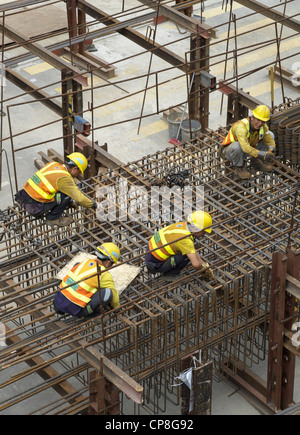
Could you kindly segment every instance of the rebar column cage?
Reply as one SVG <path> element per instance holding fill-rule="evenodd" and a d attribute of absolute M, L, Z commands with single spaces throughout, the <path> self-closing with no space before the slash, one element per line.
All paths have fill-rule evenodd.
<path fill-rule="evenodd" d="M 219 143 L 224 133 L 219 131 L 204 135 L 179 147 L 172 147 L 82 182 L 81 189 L 88 195 L 104 203 L 103 212 L 110 218 L 102 220 L 92 211 L 70 209 L 74 222 L 70 227 L 52 230 L 41 220 L 35 220 L 17 208 L 10 207 L 1 213 L 0 220 L 1 324 L 6 341 L 0 349 L 1 385 L 3 393 L 0 406 L 1 413 L 12 412 L 21 401 L 27 405 L 30 398 L 42 396 L 39 408 L 29 412 L 73 414 L 84 412 L 88 406 L 88 374 L 90 366 L 72 345 L 78 336 L 112 361 L 144 387 L 144 403 L 138 407 L 132 402 L 125 404 L 125 394 L 122 403 L 124 413 L 148 412 L 153 414 L 165 411 L 170 404 L 178 405 L 178 389 L 172 386 L 180 371 L 180 359 L 201 349 L 203 360 L 213 360 L 216 370 L 225 362 L 243 362 L 248 368 L 265 359 L 267 351 L 270 280 L 270 266 L 274 250 L 285 250 L 289 240 L 291 250 L 298 251 L 300 246 L 298 226 L 300 222 L 299 204 L 295 199 L 299 173 L 280 163 L 276 163 L 272 174 L 255 173 L 251 180 L 243 182 L 236 180 L 230 167 L 226 167 L 218 155 Z M 158 197 L 153 195 L 154 180 L 162 180 L 167 171 L 175 168 L 189 170 L 188 186 L 191 192 L 187 206 L 193 208 L 200 186 L 204 188 L 204 208 L 213 215 L 213 233 L 196 241 L 196 246 L 200 254 L 211 266 L 215 274 L 214 281 L 206 282 L 189 266 L 176 282 L 167 284 L 158 277 L 149 275 L 145 267 L 144 256 L 148 249 L 148 240 L 160 226 L 174 220 L 183 189 L 174 189 L 170 209 L 165 213 L 165 204 L 159 199 L 159 214 L 151 214 L 151 205 Z M 121 296 L 121 308 L 103 317 L 85 321 L 55 314 L 52 304 L 54 294 L 58 289 L 57 273 L 80 251 L 92 252 L 101 242 L 112 241 L 120 245 L 122 262 L 140 266 L 143 272 Z M 60 394 L 57 399 L 42 394 L 50 387 Z M 58 330 L 52 327 L 58 321 L 65 325 Z M 127 208 L 127 216 L 121 209 L 121 204 Z M 126 196 L 119 192 L 126 186 Z M 69 386 L 63 389 L 64 382 Z"/>

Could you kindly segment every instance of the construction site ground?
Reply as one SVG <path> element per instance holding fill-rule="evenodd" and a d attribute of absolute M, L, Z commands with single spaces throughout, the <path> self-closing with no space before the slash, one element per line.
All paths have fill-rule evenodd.
<path fill-rule="evenodd" d="M 135 121 L 100 129 L 94 132 L 94 139 L 101 145 L 107 142 L 108 152 L 124 163 L 130 162 L 170 146 L 167 115 L 153 115 L 143 120 L 138 134 L 139 121 Z M 263 413 L 262 406 L 243 391 L 227 380 L 213 381 L 212 414 L 241 414 L 258 415 Z M 38 103 L 23 106 L 19 105 L 10 108 L 14 134 L 57 119 L 56 115 Z M 93 122 L 95 127 L 117 123 L 123 119 L 139 118 L 143 101 L 140 95 L 121 103 L 117 102 L 95 112 Z M 140 52 L 138 47 L 120 35 L 113 34 L 93 41 L 97 49 L 96 55 L 112 63 Z M 61 80 L 59 72 L 40 59 L 34 58 L 18 64 L 14 69 L 30 81 L 41 86 Z M 52 148 L 62 154 L 62 141 L 55 141 L 49 144 L 16 153 L 17 180 L 19 189 L 36 170 L 34 160 L 39 157 L 38 152 Z M 271 105 L 270 80 L 268 70 L 264 69 L 243 79 L 237 85 L 267 105 Z M 3 164 L 3 172 L 0 209 L 4 210 L 12 204 L 12 196 L 8 168 L 12 179 L 12 187 L 15 193 L 16 188 L 13 173 L 10 141 L 6 140 L 2 143 L 8 157 L 8 164 Z M 134 57 L 122 62 L 117 67 L 115 78 L 110 79 L 111 83 L 127 79 L 136 74 L 148 73 L 150 54 L 144 54 L 137 63 Z M 94 106 L 106 101 L 116 100 L 135 88 L 146 87 L 146 77 L 143 83 L 127 82 L 116 87 L 109 86 L 106 91 L 94 92 Z M 248 52 L 239 59 L 239 72 L 253 70 L 266 62 L 269 57 L 271 65 L 277 55 L 268 47 L 261 49 L 260 54 Z M 223 111 L 220 115 L 222 94 L 217 91 L 210 94 L 210 118 L 209 127 L 213 130 L 226 126 L 226 112 L 227 98 L 224 99 Z M 186 99 L 186 83 L 184 77 L 181 82 L 170 82 L 160 94 L 161 104 L 173 106 Z M 248 9 L 234 2 L 234 11 L 237 17 L 245 17 L 238 25 L 239 32 L 266 25 L 270 20 L 262 16 L 251 16 Z M 210 1 L 204 11 L 205 22 L 214 27 L 227 20 L 221 1 Z M 159 38 L 166 43 L 180 38 L 184 31 L 168 20 L 158 25 Z M 35 136 L 36 142 L 61 136 L 61 124 L 57 123 L 36 130 Z M 156 113 L 155 89 L 147 92 L 144 113 Z M 299 48 L 299 37 L 281 46 L 281 56 L 289 56 Z M 93 0 L 93 4 L 108 12 L 115 13 L 118 8 L 112 0 Z M 30 402 L 22 402 L 20 406 L 15 406 L 8 411 L 13 414 L 26 414 L 36 407 Z M 7 80 L 4 90 L 4 99 L 12 98 L 21 92 Z M 31 134 L 13 138 L 15 150 L 30 144 Z M 300 402 L 300 367 L 299 360 L 296 371 L 295 402 Z M 291 86 L 285 86 L 285 96 L 294 100 L 300 96 L 300 90 Z M 267 361 L 251 368 L 266 381 L 267 371 Z M 275 82 L 275 105 L 282 103 L 283 97 L 280 82 Z M 10 133 L 7 117 L 7 105 L 3 108 L 6 115 L 2 117 L 3 127 L 3 137 L 8 137 Z M 224 64 L 220 64 L 209 71 L 219 79 L 224 78 Z M 154 70 L 167 67 L 165 63 L 154 56 L 152 68 Z M 263 29 L 266 40 L 274 37 L 274 26 Z M 59 83 L 46 90 L 51 95 L 59 94 L 61 90 Z M 218 38 L 223 39 L 227 33 L 227 26 L 218 28 Z M 290 69 L 297 58 L 290 58 L 283 62 L 283 66 Z M 300 11 L 300 4 L 293 2 L 288 8 L 293 8 L 293 15 Z M 12 100 L 12 104 L 28 101 L 29 97 L 25 95 L 16 100 Z M 182 42 L 182 56 L 189 48 L 189 42 Z M 87 108 L 91 97 L 85 92 L 84 103 Z M 166 414 L 178 414 L 178 409 L 170 407 Z M 94 86 L 104 82 L 101 78 L 94 76 Z M 64 7 L 60 4 L 53 8 L 53 21 L 57 13 L 57 9 Z M 226 72 L 230 75 L 234 66 L 230 61 Z M 199 7 L 194 7 L 194 16 L 200 15 Z M 146 26 L 137 27 L 140 32 L 146 33 Z M 133 0 L 125 4 L 135 7 L 137 2 Z M 274 5 L 273 0 L 265 0 L 264 4 Z M 253 31 L 251 44 L 255 39 L 257 33 Z M 293 31 L 284 27 L 283 33 L 288 33 Z M 53 391 L 53 401 L 58 395 Z M 244 43 L 249 42 L 249 34 Z M 40 404 L 44 399 L 39 396 Z M 6 375 L 14 375 L 8 371 Z M 88 111 L 85 116 L 89 119 Z"/>
<path fill-rule="evenodd" d="M 107 143 L 109 152 L 125 163 L 139 158 L 157 150 L 163 150 L 168 146 L 169 134 L 166 116 L 154 115 L 143 120 L 138 135 L 139 121 L 131 122 L 101 129 L 95 132 L 95 139 L 100 145 Z M 4 89 L 4 99 L 13 99 L 6 104 L 17 105 L 10 109 L 13 136 L 14 135 L 57 120 L 57 116 L 39 103 L 20 105 L 32 99 L 25 95 L 15 100 L 15 96 L 20 94 L 19 88 L 12 86 L 8 80 Z M 142 95 L 95 110 L 94 127 L 109 125 L 122 120 L 139 117 L 142 109 Z M 141 52 L 138 46 L 120 35 L 115 34 L 93 41 L 97 48 L 97 56 L 113 63 Z M 38 58 L 18 63 L 13 69 L 23 75 L 24 78 L 41 87 L 61 81 L 60 72 Z M 271 106 L 271 87 L 268 69 L 263 69 L 248 76 L 236 84 L 246 92 Z M 16 153 L 17 171 L 20 184 L 35 170 L 34 161 L 38 156 L 38 152 L 51 147 L 62 154 L 62 143 L 55 142 Z M 95 105 L 123 97 L 128 92 L 146 87 L 146 76 L 144 79 L 129 81 L 116 87 L 109 86 L 94 92 Z M 143 54 L 137 63 L 134 57 L 121 62 L 116 71 L 116 77 L 109 79 L 111 83 L 128 79 L 136 75 L 148 74 L 150 54 Z M 276 48 L 267 47 L 253 53 L 247 52 L 238 59 L 239 74 L 254 70 L 270 60 L 270 66 L 276 56 Z M 186 99 L 186 80 L 183 78 L 166 85 L 164 91 L 160 91 L 160 105 L 173 107 Z M 245 17 L 238 25 L 238 34 L 272 23 L 270 19 L 257 15 L 251 17 L 250 10 L 234 2 L 234 11 L 237 17 Z M 226 97 L 224 101 L 221 116 L 221 94 L 217 91 L 210 94 L 210 117 L 209 128 L 215 129 L 226 126 Z M 204 12 L 205 22 L 213 27 L 228 21 L 228 14 L 222 8 L 222 2 L 209 2 Z M 168 20 L 158 26 L 159 38 L 165 43 L 179 39 L 184 31 Z M 290 57 L 299 45 L 298 38 L 282 43 L 281 56 L 288 58 L 281 65 L 291 70 L 297 62 L 297 57 Z M 57 123 L 35 130 L 36 141 L 44 141 L 60 137 L 62 124 Z M 1 207 L 9 205 L 11 198 L 7 171 L 4 164 Z M 156 112 L 155 89 L 147 91 L 144 115 Z M 15 149 L 30 145 L 32 139 L 30 134 L 15 136 L 13 145 Z M 212 67 L 210 71 L 218 80 L 224 78 L 225 62 Z M 108 12 L 114 13 L 113 2 L 96 0 L 92 3 Z M 300 89 L 288 85 L 285 89 L 284 96 L 293 99 L 299 98 Z M 275 81 L 275 105 L 282 103 L 283 97 L 280 82 Z M 166 68 L 167 64 L 155 56 L 152 65 L 152 71 Z M 218 27 L 217 38 L 223 40 L 229 31 L 227 26 Z M 61 93 L 60 83 L 45 90 L 50 96 Z M 274 27 L 270 26 L 260 32 L 264 32 L 266 40 L 274 38 Z M 60 14 L 59 9 L 64 7 L 59 4 L 51 9 L 52 18 L 55 22 Z M 9 137 L 9 128 L 7 118 L 3 117 L 3 138 Z M 3 140 L 3 146 L 7 151 L 11 163 L 11 140 Z M 229 60 L 227 68 L 227 78 L 233 75 L 233 62 Z M 189 48 L 189 40 L 182 42 L 182 57 Z M 86 109 L 91 99 L 89 93 L 84 93 L 84 102 Z M 94 86 L 105 83 L 101 78 L 94 76 Z M 222 52 L 225 47 L 225 43 L 216 45 L 215 52 Z M 137 26 L 139 31 L 146 33 L 148 26 Z M 250 33 L 254 44 L 257 32 Z M 244 45 L 249 44 L 249 33 L 245 38 Z M 292 3 L 293 13 L 300 6 Z M 285 27 L 283 32 L 289 34 L 294 32 Z M 199 16 L 200 12 L 194 6 L 194 15 Z M 264 4 L 275 4 L 271 0 L 267 0 Z M 243 39 L 239 37 L 239 44 L 243 45 Z M 89 120 L 89 113 L 85 112 L 85 117 Z M 23 166 L 24 156 L 28 163 Z M 173 78 L 165 72 L 167 79 Z M 28 30 L 29 26 L 24 26 L 24 30 Z M 136 0 L 131 2 L 136 7 Z M 211 55 L 215 54 L 212 46 Z M 12 24 L 17 25 L 16 18 Z M 154 83 L 148 83 L 149 88 Z"/>

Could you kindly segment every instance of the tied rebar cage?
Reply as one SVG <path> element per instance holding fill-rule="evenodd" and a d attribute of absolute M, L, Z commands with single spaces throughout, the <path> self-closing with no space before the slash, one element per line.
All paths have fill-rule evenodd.
<path fill-rule="evenodd" d="M 12 412 L 19 403 L 42 394 L 51 387 L 59 395 L 57 401 L 47 395 L 41 399 L 41 408 L 29 411 L 40 413 L 81 413 L 88 407 L 88 372 L 91 366 L 91 357 L 87 352 L 99 352 L 143 386 L 144 404 L 132 406 L 134 412 L 158 413 L 164 411 L 169 403 L 179 404 L 178 390 L 173 384 L 180 371 L 181 358 L 201 350 L 202 360 L 213 360 L 218 371 L 229 361 L 234 367 L 239 361 L 249 368 L 265 359 L 267 353 L 270 282 L 270 268 L 273 252 L 288 248 L 298 252 L 300 244 L 298 227 L 300 220 L 299 202 L 295 196 L 298 188 L 298 173 L 281 163 L 276 163 L 271 174 L 253 173 L 253 179 L 243 182 L 236 180 L 230 167 L 224 166 L 218 155 L 221 132 L 212 132 L 179 147 L 172 147 L 82 182 L 81 189 L 88 195 L 103 204 L 103 215 L 83 209 L 69 209 L 74 221 L 69 227 L 52 230 L 41 220 L 35 220 L 17 207 L 11 207 L 1 212 L 0 219 L 1 326 L 4 333 L 0 353 L 2 399 L 0 409 L 2 413 Z M 54 295 L 59 289 L 58 272 L 80 251 L 93 253 L 98 244 L 112 240 L 120 246 L 122 262 L 140 266 L 142 271 L 134 281 L 121 295 L 121 308 L 91 320 L 74 319 L 69 316 L 57 316 L 52 305 Z M 143 259 L 148 249 L 148 240 L 161 226 L 176 220 L 185 191 L 185 210 L 194 208 L 200 192 L 204 192 L 204 207 L 213 217 L 212 235 L 196 240 L 197 251 L 213 268 L 215 278 L 207 283 L 191 266 L 186 268 L 178 280 L 172 283 L 164 283 L 159 276 L 148 275 Z M 171 170 L 188 172 L 184 187 L 173 188 L 166 203 L 165 175 Z M 161 190 L 153 196 L 153 186 L 157 188 L 158 180 Z"/>

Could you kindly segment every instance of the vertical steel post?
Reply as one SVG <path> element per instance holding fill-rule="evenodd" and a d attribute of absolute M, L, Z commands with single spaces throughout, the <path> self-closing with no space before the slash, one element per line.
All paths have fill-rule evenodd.
<path fill-rule="evenodd" d="M 120 410 L 119 389 L 110 382 L 106 380 L 104 376 L 100 374 L 95 370 L 90 372 L 89 377 L 90 392 L 89 397 L 89 415 L 120 415 Z"/>
<path fill-rule="evenodd" d="M 84 11 L 78 10 L 78 31 L 79 35 L 83 35 L 86 34 L 87 30 L 86 21 L 86 15 Z M 79 43 L 79 52 L 80 54 L 84 54 L 84 52 L 86 49 L 86 41 L 83 41 Z"/>
<path fill-rule="evenodd" d="M 286 287 L 287 273 L 298 279 L 299 279 L 300 261 L 299 253 L 295 254 L 289 249 L 287 249 L 286 255 L 279 252 L 273 253 L 272 266 L 271 294 L 270 307 L 269 336 L 268 382 L 267 383 L 267 397 L 268 405 L 276 411 L 285 409 L 291 406 L 293 402 L 295 370 L 295 355 L 284 347 L 284 339 L 285 329 L 291 329 L 293 321 L 295 302 L 295 298 L 286 292 Z"/>
<path fill-rule="evenodd" d="M 77 7 L 76 0 L 67 0 L 67 14 L 68 24 L 69 36 L 70 42 L 73 37 L 74 37 L 78 36 L 77 21 Z M 74 53 L 78 53 L 79 49 L 79 44 L 77 43 L 75 44 L 70 44 L 70 51 Z"/>
<path fill-rule="evenodd" d="M 64 158 L 73 152 L 73 138 L 72 133 L 73 133 L 72 129 L 73 123 L 73 113 L 72 100 L 73 102 L 72 93 L 72 78 L 71 80 L 72 73 L 64 69 L 61 71 L 62 79 L 62 96 L 63 132 L 64 154 Z"/>
<path fill-rule="evenodd" d="M 283 381 L 282 390 L 281 409 L 286 409 L 293 405 L 295 378 L 296 357 L 297 356 L 285 347 L 283 349 Z M 286 292 L 285 307 L 285 318 L 287 319 L 284 324 L 285 330 L 291 331 L 295 318 L 296 297 Z M 300 277 L 300 252 L 293 252 L 288 247 L 286 254 L 288 258 L 287 273 L 298 280 Z"/>
<path fill-rule="evenodd" d="M 193 6 L 189 6 L 182 10 L 182 13 L 187 16 L 190 17 L 192 17 L 193 11 Z M 176 5 L 179 4 L 184 3 L 188 0 L 176 0 Z"/>
<path fill-rule="evenodd" d="M 206 130 L 209 126 L 209 95 L 210 89 L 202 85 L 201 84 L 200 75 L 202 70 L 209 71 L 209 38 L 205 38 L 200 33 L 195 36 L 191 36 L 191 46 L 190 73 L 192 78 L 193 72 L 196 72 L 194 81 L 189 98 L 189 118 L 199 121 L 202 127 L 202 132 L 206 132 Z"/>
<path fill-rule="evenodd" d="M 3 29 L 2 36 L 2 45 L 1 66 L 1 73 L 0 77 L 1 83 L 1 98 L 0 119 L 0 192 L 2 189 L 2 156 L 3 146 L 2 142 L 3 136 L 3 117 L 5 114 L 3 110 L 4 89 L 5 81 L 5 76 L 4 55 L 4 31 Z M 2 14 L 3 28 L 5 27 L 5 10 Z"/>
<path fill-rule="evenodd" d="M 284 329 L 284 323 L 283 323 L 285 312 L 285 297 L 286 285 L 287 263 L 287 257 L 283 254 L 279 252 L 274 252 L 272 260 L 271 291 L 270 300 L 270 310 L 269 333 L 268 371 L 267 392 L 267 401 L 270 407 L 273 407 L 275 411 L 281 409 L 282 372 L 283 339 Z"/>

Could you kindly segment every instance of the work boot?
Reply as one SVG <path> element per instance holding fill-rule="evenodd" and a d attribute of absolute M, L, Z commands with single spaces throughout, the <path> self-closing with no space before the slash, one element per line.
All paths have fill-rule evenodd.
<path fill-rule="evenodd" d="M 164 281 L 167 282 L 173 282 L 179 279 L 180 278 L 180 274 L 175 274 L 177 275 L 171 274 L 166 273 L 161 276 Z"/>
<path fill-rule="evenodd" d="M 60 227 L 66 226 L 70 225 L 73 221 L 73 219 L 69 217 L 61 217 L 55 220 L 50 220 L 46 219 L 46 224 L 53 227 L 56 225 Z"/>
<path fill-rule="evenodd" d="M 251 165 L 255 170 L 265 172 L 270 172 L 273 170 L 273 166 L 270 164 L 269 163 L 265 163 L 258 158 L 253 158 L 251 161 Z"/>
<path fill-rule="evenodd" d="M 237 174 L 239 178 L 243 180 L 247 180 L 250 179 L 251 175 L 243 166 L 235 166 L 234 169 L 236 176 Z"/>

